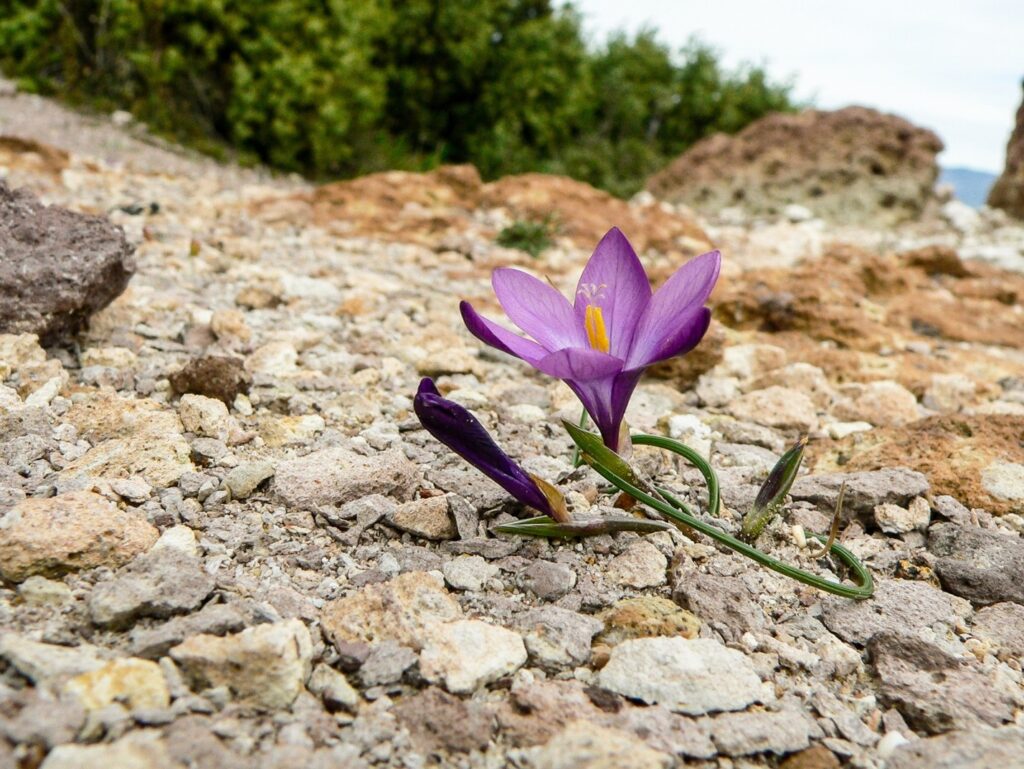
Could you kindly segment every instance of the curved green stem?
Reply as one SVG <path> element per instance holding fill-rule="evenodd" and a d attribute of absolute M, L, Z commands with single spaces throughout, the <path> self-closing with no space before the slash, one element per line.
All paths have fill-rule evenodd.
<path fill-rule="evenodd" d="M 636 434 L 631 436 L 633 443 L 637 445 L 648 445 L 667 450 L 677 454 L 685 458 L 699 470 L 703 476 L 707 485 L 709 498 L 708 503 L 709 514 L 717 516 L 720 509 L 720 487 L 717 475 L 713 468 L 700 454 L 690 447 L 676 440 L 667 437 L 644 434 Z M 676 504 L 688 513 L 692 514 L 688 507 L 668 495 L 667 497 L 672 504 Z M 665 490 L 658 488 L 659 493 L 666 495 Z"/>
<path fill-rule="evenodd" d="M 680 509 L 691 516 L 695 514 L 688 504 L 676 497 L 665 489 L 659 487 L 658 491 L 666 500 L 670 504 Z"/>
<path fill-rule="evenodd" d="M 829 550 L 852 570 L 855 587 L 834 582 L 780 561 L 727 533 L 651 495 L 600 464 L 595 463 L 591 466 L 601 475 L 619 489 L 668 517 L 699 531 L 714 540 L 768 568 L 796 580 L 827 592 L 854 599 L 867 599 L 873 594 L 873 579 L 870 573 L 850 551 L 834 542 Z M 647 444 L 675 451 L 674 447 L 665 444 L 679 444 L 671 439 L 645 435 L 634 437 L 634 442 Z M 810 535 L 824 542 L 826 538 L 819 535 Z"/>
<path fill-rule="evenodd" d="M 572 462 L 574 468 L 578 468 L 582 463 L 581 455 L 579 446 L 574 446 Z M 579 426 L 581 429 L 585 429 L 587 424 L 588 413 L 584 407 L 579 420 Z"/>

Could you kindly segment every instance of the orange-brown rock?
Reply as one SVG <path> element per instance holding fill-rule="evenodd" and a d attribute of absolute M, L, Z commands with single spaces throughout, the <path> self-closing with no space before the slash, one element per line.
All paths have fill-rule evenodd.
<path fill-rule="evenodd" d="M 560 233 L 579 247 L 593 247 L 613 224 L 626 233 L 634 247 L 640 252 L 653 249 L 666 253 L 696 254 L 712 249 L 708 236 L 693 219 L 678 213 L 667 212 L 657 203 L 632 205 L 590 185 L 566 177 L 534 173 L 503 177 L 484 187 L 481 203 L 484 207 L 506 207 L 515 218 L 535 220 L 551 214 Z"/>
<path fill-rule="evenodd" d="M 741 278 L 728 281 L 716 298 L 716 316 L 729 327 L 777 332 L 799 332 L 817 340 L 860 351 L 876 351 L 902 340 L 934 338 L 1024 348 L 1024 329 L 1015 306 L 1024 293 L 1024 276 L 984 265 L 972 265 L 966 277 L 934 272 L 934 262 L 913 251 L 909 257 L 877 255 L 846 244 L 833 244 L 818 262 L 803 263 L 791 269 L 764 269 L 745 272 Z"/>
<path fill-rule="evenodd" d="M 686 204 L 705 212 L 736 205 L 755 215 L 779 215 L 788 204 L 803 204 L 818 216 L 835 222 L 889 224 L 918 217 L 931 195 L 938 173 L 936 157 L 943 144 L 933 132 L 916 126 L 899 117 L 862 107 L 850 107 L 836 111 L 809 110 L 798 114 L 773 114 L 754 122 L 734 136 L 717 134 L 699 142 L 648 181 L 647 189 L 660 199 Z"/>
<path fill-rule="evenodd" d="M 789 360 L 802 361 L 821 368 L 833 384 L 895 380 L 921 399 L 936 374 L 968 373 L 981 389 L 978 394 L 983 400 L 996 394 L 998 379 L 1017 375 L 1018 365 L 1009 350 L 1024 348 L 1024 325 L 1019 322 L 1019 305 L 1024 293 L 1024 276 L 978 262 L 962 263 L 951 250 L 935 247 L 882 256 L 847 244 L 830 244 L 820 260 L 805 262 L 790 268 L 755 269 L 722 278 L 711 302 L 719 322 L 756 340 L 784 348 Z M 940 356 L 932 353 L 933 348 L 946 348 Z"/>
<path fill-rule="evenodd" d="M 367 236 L 439 247 L 471 228 L 485 236 L 495 237 L 497 231 L 482 224 L 477 213 L 480 209 L 504 209 L 512 220 L 541 221 L 549 217 L 556 235 L 581 248 L 592 248 L 612 225 L 621 227 L 639 252 L 651 249 L 677 257 L 694 255 L 712 249 L 709 238 L 692 216 L 667 210 L 657 203 L 631 204 L 584 183 L 565 177 L 533 173 L 506 177 L 484 185 L 474 166 L 444 166 L 426 173 L 391 171 L 324 185 L 313 190 L 283 198 L 270 198 L 255 203 L 255 211 L 265 219 L 314 224 L 338 235 L 349 237 Z"/>
<path fill-rule="evenodd" d="M 988 206 L 1002 209 L 1014 216 L 1024 219 L 1024 99 L 1017 112 L 1015 126 L 1007 145 L 1005 168 L 991 189 L 987 199 Z"/>
<path fill-rule="evenodd" d="M 968 507 L 979 507 L 994 513 L 1019 512 L 1024 508 L 1024 500 L 1007 496 L 993 480 L 993 474 L 1002 466 L 1024 465 L 1024 417 L 1011 415 L 942 415 L 927 418 L 902 426 L 877 429 L 852 435 L 838 441 L 821 441 L 812 448 L 814 472 L 875 470 L 900 465 L 922 472 L 930 481 L 932 495 L 951 495 Z"/>
<path fill-rule="evenodd" d="M 47 177 L 51 179 L 58 179 L 62 171 L 68 167 L 69 155 L 67 151 L 35 140 L 14 136 L 0 136 L 0 165 L 10 170 L 31 175 Z"/>
<path fill-rule="evenodd" d="M 269 218 L 299 219 L 325 228 L 334 234 L 351 237 L 369 235 L 383 239 L 429 243 L 439 235 L 462 230 L 468 222 L 467 212 L 474 207 L 480 193 L 482 182 L 474 166 L 443 166 L 428 173 L 393 171 L 371 174 L 351 180 L 322 185 L 309 192 L 283 199 L 273 198 L 256 203 L 256 211 Z"/>

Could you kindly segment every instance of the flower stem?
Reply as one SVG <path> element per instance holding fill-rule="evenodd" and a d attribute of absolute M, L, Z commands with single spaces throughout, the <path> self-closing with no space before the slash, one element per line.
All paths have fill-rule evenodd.
<path fill-rule="evenodd" d="M 613 485 L 666 516 L 699 531 L 712 539 L 770 569 L 803 583 L 827 592 L 854 599 L 867 599 L 873 594 L 873 579 L 870 573 L 849 550 L 833 541 L 829 550 L 852 570 L 855 587 L 831 581 L 773 558 L 765 553 L 708 523 L 651 495 L 604 466 L 594 463 L 593 468 Z M 664 448 L 684 456 L 689 456 L 683 450 L 688 448 L 674 440 L 658 436 L 640 435 L 634 437 L 634 442 Z M 827 542 L 827 537 L 811 534 L 820 541 Z M 718 509 L 716 493 L 716 504 L 712 509 Z M 660 494 L 664 495 L 664 490 L 659 489 Z"/>
<path fill-rule="evenodd" d="M 690 447 L 676 440 L 662 436 L 642 434 L 634 434 L 632 438 L 633 443 L 639 445 L 648 445 L 670 451 L 683 457 L 699 469 L 704 478 L 708 489 L 708 511 L 710 515 L 718 517 L 720 507 L 720 486 L 716 472 L 707 461 L 700 454 Z M 672 499 L 669 494 L 670 501 L 692 516 L 692 511 L 684 504 Z M 662 489 L 657 489 L 663 496 L 667 493 Z"/>
<path fill-rule="evenodd" d="M 573 468 L 578 468 L 582 463 L 582 459 L 580 449 L 577 444 L 574 448 L 572 459 Z M 578 425 L 582 429 L 586 429 L 588 414 L 585 408 L 582 410 Z"/>

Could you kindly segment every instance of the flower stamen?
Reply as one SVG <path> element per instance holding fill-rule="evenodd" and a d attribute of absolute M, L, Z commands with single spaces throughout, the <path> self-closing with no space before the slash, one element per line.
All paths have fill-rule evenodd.
<path fill-rule="evenodd" d="M 604 353 L 608 353 L 610 348 L 610 344 L 603 317 L 602 309 L 600 306 L 588 304 L 585 311 L 585 325 L 589 342 L 591 347 Z"/>

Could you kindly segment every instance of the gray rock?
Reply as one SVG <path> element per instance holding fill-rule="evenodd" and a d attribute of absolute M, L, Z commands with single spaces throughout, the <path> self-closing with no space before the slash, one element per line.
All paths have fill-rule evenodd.
<path fill-rule="evenodd" d="M 251 376 L 245 369 L 243 361 L 237 358 L 225 356 L 203 356 L 189 361 L 186 366 L 168 377 L 173 391 L 177 394 L 195 394 L 217 399 L 230 406 L 238 394 L 248 393 L 251 382 Z"/>
<path fill-rule="evenodd" d="M 923 497 L 915 497 L 906 508 L 888 503 L 876 506 L 874 510 L 874 519 L 878 526 L 883 532 L 891 534 L 902 534 L 914 531 L 923 531 L 929 526 L 931 510 L 928 503 Z"/>
<path fill-rule="evenodd" d="M 464 554 L 479 555 L 484 558 L 492 560 L 504 558 L 517 552 L 524 546 L 524 537 L 512 537 L 507 539 L 475 537 L 467 540 L 443 542 L 441 548 L 444 552 L 455 554 Z"/>
<path fill-rule="evenodd" d="M 938 590 L 922 582 L 894 579 L 876 578 L 874 597 L 863 601 L 858 601 L 830 596 L 824 599 L 822 621 L 828 629 L 845 641 L 864 646 L 875 634 L 885 631 L 905 631 L 911 629 L 931 628 L 942 634 L 949 632 L 959 624 L 964 623 L 972 611 L 969 602 Z"/>
<path fill-rule="evenodd" d="M 17 745 L 42 745 L 49 749 L 58 745 L 74 741 L 86 718 L 86 711 L 75 697 L 59 698 L 46 687 L 28 687 L 7 697 L 0 695 L 0 736 Z M 9 765 L 2 762 L 3 755 L 0 751 L 0 766 L 16 766 L 13 762 Z"/>
<path fill-rule="evenodd" d="M 764 627 L 765 615 L 742 580 L 736 577 L 711 575 L 692 570 L 679 573 L 673 592 L 673 599 L 681 606 L 705 621 L 723 624 L 738 636 L 747 631 Z"/>
<path fill-rule="evenodd" d="M 873 471 L 850 473 L 835 473 L 798 477 L 791 489 L 791 496 L 798 501 L 805 500 L 827 510 L 834 510 L 842 482 L 846 483 L 843 518 L 846 522 L 859 515 L 869 520 L 876 505 L 885 504 L 906 505 L 912 498 L 926 494 L 930 487 L 927 478 L 919 472 L 904 467 L 897 467 Z"/>
<path fill-rule="evenodd" d="M 390 495 L 402 500 L 410 498 L 419 480 L 419 472 L 416 466 L 407 459 L 401 449 L 393 449 L 368 456 L 364 456 L 342 448 L 329 448 L 292 460 L 280 463 L 273 482 L 273 489 L 285 503 L 296 508 L 310 510 L 322 505 L 339 505 L 370 494 Z"/>
<path fill-rule="evenodd" d="M 155 627 L 145 628 L 138 626 L 133 629 L 130 636 L 132 653 L 136 656 L 147 659 L 157 659 L 166 655 L 170 648 L 180 643 L 188 636 L 202 634 L 220 636 L 238 631 L 245 627 L 245 617 L 239 609 L 231 604 L 210 604 L 196 613 L 181 617 L 176 617 Z"/>
<path fill-rule="evenodd" d="M 188 767 L 226 769 L 251 769 L 251 762 L 233 753 L 221 739 L 214 733 L 212 720 L 202 716 L 189 714 L 178 718 L 164 730 L 164 741 L 171 756 L 180 765 Z"/>
<path fill-rule="evenodd" d="M 157 730 L 141 730 L 132 732 L 109 744 L 85 745 L 68 744 L 59 746 L 49 753 L 39 769 L 110 769 L 115 766 L 119 769 L 175 769 L 176 765 L 169 756 Z"/>
<path fill-rule="evenodd" d="M 868 728 L 855 712 L 829 691 L 823 689 L 814 693 L 811 699 L 815 709 L 821 716 L 830 720 L 835 726 L 842 737 L 858 745 L 865 746 L 873 746 L 878 742 L 879 734 Z M 906 734 L 911 732 L 904 722 L 902 727 Z M 893 714 L 902 721 L 897 711 L 893 710 Z"/>
<path fill-rule="evenodd" d="M 527 590 L 543 600 L 550 601 L 558 600 L 576 585 L 577 575 L 568 565 L 544 560 L 536 560 L 517 575 L 517 583 L 521 589 Z"/>
<path fill-rule="evenodd" d="M 0 333 L 35 333 L 46 344 L 79 331 L 90 316 L 107 305 L 122 293 L 135 270 L 132 249 L 121 230 L 102 217 L 77 213 L 55 206 L 45 206 L 27 190 L 12 190 L 0 180 L 0 292 Z"/>
<path fill-rule="evenodd" d="M 93 622 L 101 626 L 122 627 L 139 617 L 153 617 L 162 618 L 190 611 L 199 606 L 214 589 L 215 579 L 204 570 L 200 559 L 173 548 L 160 548 L 138 557 L 112 580 L 98 585 L 89 598 L 89 611 Z"/>
<path fill-rule="evenodd" d="M 555 606 L 546 606 L 523 613 L 516 620 L 516 625 L 522 634 L 531 660 L 539 666 L 549 670 L 557 670 L 564 667 L 574 667 L 585 664 L 591 657 L 591 644 L 593 637 L 603 629 L 604 623 L 599 619 Z"/>
<path fill-rule="evenodd" d="M 440 469 L 431 469 L 426 474 L 427 479 L 440 489 L 460 495 L 476 510 L 487 516 L 487 512 L 499 509 L 510 499 L 509 495 L 492 481 L 460 460 Z"/>
<path fill-rule="evenodd" d="M 416 649 L 421 649 L 431 625 L 461 618 L 462 614 L 461 606 L 446 590 L 441 579 L 430 573 L 422 572 L 409 572 L 384 583 L 368 585 L 344 597 L 336 599 L 325 606 L 321 615 L 322 628 L 327 638 L 334 643 L 374 643 L 389 639 Z"/>
<path fill-rule="evenodd" d="M 53 678 L 77 675 L 101 668 L 108 662 L 108 654 L 103 650 L 88 644 L 80 644 L 74 647 L 69 647 L 35 641 L 13 633 L 0 634 L 0 658 L 4 659 L 20 673 L 30 680 L 37 683 Z"/>
<path fill-rule="evenodd" d="M 194 692 L 223 687 L 242 705 L 251 705 L 272 710 L 286 708 L 296 699 L 311 672 L 312 643 L 308 629 L 300 620 L 291 619 L 286 621 L 256 626 L 223 638 L 204 634 L 191 636 L 170 650 L 170 656 L 179 666 Z"/>
<path fill-rule="evenodd" d="M 971 524 L 971 511 L 965 506 L 953 497 L 946 495 L 941 495 L 934 498 L 932 504 L 935 514 L 961 525 L 966 526 Z"/>
<path fill-rule="evenodd" d="M 472 693 L 479 687 L 513 673 L 527 661 L 528 655 L 522 638 L 513 631 L 478 620 L 471 619 L 437 624 L 427 628 L 426 639 L 420 659 L 421 672 L 424 678 L 433 683 L 442 683 L 448 691 L 458 694 Z"/>
<path fill-rule="evenodd" d="M 953 656 L 936 646 L 916 637 L 897 632 L 887 631 L 875 635 L 869 643 L 869 652 L 881 685 L 879 691 L 881 703 L 898 709 L 912 728 L 932 734 L 942 733 L 952 729 L 977 727 L 980 723 L 995 726 L 1012 719 L 1014 710 L 1012 694 L 1002 691 L 977 665 Z"/>
<path fill-rule="evenodd" d="M 812 734 L 821 734 L 817 725 L 803 713 L 793 710 L 785 710 L 777 712 L 722 713 L 711 720 L 711 735 L 715 745 L 720 752 L 730 756 L 740 756 L 762 753 L 781 755 L 801 750 L 809 746 Z"/>
<path fill-rule="evenodd" d="M 711 739 L 711 718 L 694 719 L 674 713 L 662 706 L 622 708 L 611 721 L 612 725 L 642 737 L 649 746 L 667 753 L 703 759 L 713 758 L 718 751 Z"/>
<path fill-rule="evenodd" d="M 458 534 L 455 524 L 449 512 L 448 499 L 444 496 L 434 496 L 409 501 L 400 505 L 388 515 L 387 521 L 391 526 L 414 535 L 433 540 L 445 540 L 455 538 Z"/>
<path fill-rule="evenodd" d="M 673 757 L 653 749 L 636 737 L 620 730 L 578 720 L 567 725 L 542 746 L 522 751 L 515 756 L 515 763 L 527 769 L 596 769 L 600 767 L 614 767 L 618 769 L 667 769 L 673 765 Z"/>
<path fill-rule="evenodd" d="M 995 645 L 998 655 L 1013 658 L 1024 659 L 1024 606 L 1010 602 L 1004 602 L 985 607 L 975 614 L 972 629 L 973 634 Z"/>
<path fill-rule="evenodd" d="M 72 600 L 71 590 L 61 581 L 48 579 L 40 576 L 32 576 L 25 580 L 18 588 L 18 593 L 27 604 L 38 606 L 57 606 L 65 604 Z"/>
<path fill-rule="evenodd" d="M 740 710 L 766 696 L 760 680 L 747 656 L 712 639 L 688 640 L 677 636 L 635 639 L 623 642 L 612 649 L 609 661 L 598 675 L 598 685 L 616 693 L 651 704 L 661 704 L 676 712 L 695 715 L 718 711 Z"/>
<path fill-rule="evenodd" d="M 443 563 L 442 570 L 446 583 L 454 589 L 465 590 L 475 592 L 483 589 L 486 583 L 497 576 L 500 571 L 498 567 L 491 564 L 481 557 L 476 555 L 462 555 Z"/>
<path fill-rule="evenodd" d="M 974 728 L 914 741 L 896 748 L 886 765 L 886 769 L 980 769 L 1024 769 L 1024 728 L 1005 727 L 1000 729 Z"/>
<path fill-rule="evenodd" d="M 406 545 L 391 553 L 398 565 L 400 574 L 415 571 L 441 571 L 444 560 L 436 551 L 417 545 Z"/>
<path fill-rule="evenodd" d="M 355 545 L 364 531 L 394 511 L 397 507 L 396 503 L 391 499 L 380 494 L 371 494 L 343 504 L 340 509 L 330 508 L 322 508 L 319 513 L 332 525 L 346 530 L 341 537 L 342 541 Z"/>
<path fill-rule="evenodd" d="M 722 466 L 733 466 L 754 467 L 758 472 L 768 474 L 779 459 L 776 453 L 760 446 L 740 443 L 731 443 L 719 442 L 714 445 L 715 454 L 722 460 Z"/>
<path fill-rule="evenodd" d="M 479 524 L 479 516 L 476 509 L 463 497 L 457 494 L 448 494 L 449 508 L 454 521 L 460 539 L 467 540 L 477 536 Z"/>
<path fill-rule="evenodd" d="M 939 524 L 929 529 L 928 550 L 938 557 L 935 568 L 945 590 L 970 600 L 975 605 L 982 606 L 1008 601 L 1024 604 L 1024 538 L 975 527 L 966 527 L 953 524 Z"/>
<path fill-rule="evenodd" d="M 274 467 L 270 462 L 264 461 L 244 463 L 233 469 L 226 475 L 222 483 L 224 488 L 229 491 L 233 499 L 244 499 L 251 495 L 260 484 L 274 475 Z"/>
<path fill-rule="evenodd" d="M 429 687 L 423 691 L 410 697 L 403 697 L 394 708 L 399 721 L 411 734 L 414 746 L 422 752 L 431 753 L 443 750 L 465 753 L 472 751 L 485 751 L 489 745 L 493 728 L 491 714 L 479 703 L 463 700 L 435 687 Z"/>
<path fill-rule="evenodd" d="M 661 585 L 667 581 L 666 571 L 668 566 L 667 559 L 654 544 L 644 538 L 632 543 L 609 563 L 605 573 L 607 579 L 621 586 L 639 589 Z"/>
<path fill-rule="evenodd" d="M 386 640 L 371 646 L 370 651 L 359 670 L 359 676 L 364 686 L 384 685 L 398 682 L 406 671 L 418 662 L 417 654 L 411 648 L 399 644 L 394 641 Z"/>
<path fill-rule="evenodd" d="M 342 708 L 354 712 L 360 700 L 358 693 L 349 683 L 344 674 L 322 663 L 315 667 L 307 684 L 308 689 L 321 697 L 325 705 L 332 711 Z"/>

